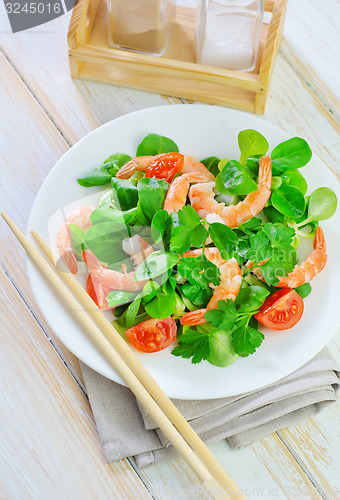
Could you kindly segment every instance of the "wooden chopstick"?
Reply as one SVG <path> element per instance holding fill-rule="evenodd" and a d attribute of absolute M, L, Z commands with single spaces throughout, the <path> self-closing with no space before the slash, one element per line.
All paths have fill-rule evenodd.
<path fill-rule="evenodd" d="M 75 278 L 69 273 L 58 268 L 56 264 L 56 258 L 51 250 L 36 232 L 32 231 L 34 237 L 62 279 L 69 287 L 85 309 L 81 307 L 70 291 L 59 278 L 34 246 L 7 215 L 2 212 L 2 216 L 30 257 L 46 278 L 75 317 L 84 331 L 106 359 L 130 388 L 176 449 L 185 459 L 215 499 L 225 496 L 231 498 L 245 498 L 241 492 L 224 469 L 170 400 L 147 371 L 143 365 L 103 313 L 95 304 Z M 94 322 L 90 320 L 88 313 L 93 318 Z"/>

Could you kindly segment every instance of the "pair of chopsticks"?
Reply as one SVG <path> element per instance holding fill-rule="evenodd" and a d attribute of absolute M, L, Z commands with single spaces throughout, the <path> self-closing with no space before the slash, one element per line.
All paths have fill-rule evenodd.
<path fill-rule="evenodd" d="M 58 269 L 56 257 L 44 241 L 36 232 L 32 230 L 32 235 L 52 265 L 53 269 L 36 248 L 8 216 L 2 211 L 1 215 L 36 266 L 62 300 L 92 342 L 132 391 L 175 448 L 183 457 L 201 481 L 203 485 L 214 498 L 231 498 L 236 499 L 245 498 L 228 474 L 171 401 L 148 372 L 140 361 L 103 313 L 96 305 L 76 279 L 68 272 Z"/>

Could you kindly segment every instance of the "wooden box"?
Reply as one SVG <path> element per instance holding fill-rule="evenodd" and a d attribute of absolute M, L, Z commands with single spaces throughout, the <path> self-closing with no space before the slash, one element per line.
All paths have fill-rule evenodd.
<path fill-rule="evenodd" d="M 112 48 L 108 42 L 108 20 L 106 0 L 80 0 L 74 8 L 68 33 L 69 58 L 72 77 L 87 80 L 107 83 L 194 100 L 236 108 L 260 114 L 264 113 L 266 99 L 283 27 L 286 0 L 265 0 L 265 14 L 261 34 L 261 39 L 256 68 L 251 72 L 234 71 L 196 64 L 194 60 L 194 30 L 195 18 L 193 9 L 181 6 L 177 8 L 175 27 L 166 53 L 159 57 L 126 50 Z"/>

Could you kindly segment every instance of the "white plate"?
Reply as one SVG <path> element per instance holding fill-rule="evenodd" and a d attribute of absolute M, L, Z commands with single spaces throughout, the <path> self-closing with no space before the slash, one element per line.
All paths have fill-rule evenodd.
<path fill-rule="evenodd" d="M 63 221 L 65 208 L 66 214 L 84 203 L 84 197 L 88 195 L 98 199 L 98 188 L 83 188 L 76 183 L 77 178 L 102 162 L 106 157 L 115 152 L 125 152 L 133 156 L 140 141 L 149 133 L 153 132 L 169 137 L 177 143 L 181 152 L 201 159 L 211 156 L 238 158 L 239 152 L 237 142 L 238 131 L 250 128 L 258 130 L 268 139 L 271 149 L 291 136 L 279 128 L 254 115 L 228 109 L 203 105 L 173 105 L 142 110 L 123 116 L 108 123 L 89 134 L 69 150 L 57 163 L 44 182 L 37 196 L 30 216 L 28 231 L 34 229 L 55 248 L 57 232 Z M 268 385 L 293 372 L 313 357 L 330 339 L 337 327 L 337 300 L 340 278 L 336 229 L 339 225 L 339 218 L 334 217 L 322 223 L 326 238 L 328 251 L 328 262 L 326 267 L 313 281 L 311 294 L 305 301 L 305 311 L 302 319 L 293 329 L 283 332 L 264 331 L 265 341 L 255 354 L 246 358 L 240 358 L 231 366 L 224 368 L 215 367 L 206 361 L 194 366 L 189 360 L 171 356 L 171 347 L 158 353 L 150 354 L 137 354 L 151 374 L 170 397 L 181 399 L 208 399 L 236 395 Z M 75 355 L 96 371 L 115 381 L 122 383 L 118 376 L 87 338 L 49 288 L 32 264 L 28 262 L 29 277 L 34 294 L 42 313 L 57 336 Z M 311 162 L 301 170 L 308 181 L 308 193 L 319 186 L 327 186 L 334 189 L 337 184 L 336 179 L 321 161 L 314 154 Z"/>

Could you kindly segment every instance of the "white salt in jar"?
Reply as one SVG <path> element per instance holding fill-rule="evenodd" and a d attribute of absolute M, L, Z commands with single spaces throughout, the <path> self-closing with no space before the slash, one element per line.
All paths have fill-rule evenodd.
<path fill-rule="evenodd" d="M 202 0 L 197 20 L 196 31 L 196 59 L 198 63 L 232 70 L 251 71 L 255 68 L 264 8 L 264 0 Z"/>

